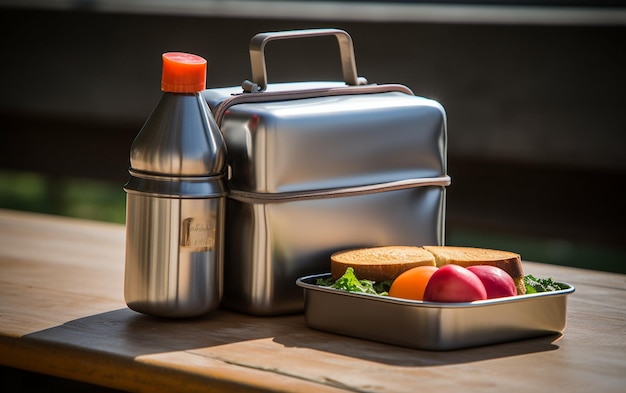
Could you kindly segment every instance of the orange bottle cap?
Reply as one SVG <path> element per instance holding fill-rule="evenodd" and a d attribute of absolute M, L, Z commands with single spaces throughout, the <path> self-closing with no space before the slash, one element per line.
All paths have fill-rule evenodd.
<path fill-rule="evenodd" d="M 204 90 L 206 86 L 206 77 L 207 61 L 202 57 L 192 54 L 180 52 L 169 52 L 162 55 L 163 64 L 162 73 L 161 90 L 166 92 L 187 93 L 195 93 Z"/>

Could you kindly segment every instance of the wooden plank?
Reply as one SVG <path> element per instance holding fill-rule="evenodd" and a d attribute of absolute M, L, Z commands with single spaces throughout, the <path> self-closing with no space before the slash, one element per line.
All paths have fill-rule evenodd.
<path fill-rule="evenodd" d="M 3 333 L 19 336 L 55 326 L 79 318 L 125 306 L 123 296 L 124 226 L 52 216 L 21 213 L 3 210 L 0 222 L 0 248 L 1 252 L 0 269 L 5 273 L 0 276 L 2 288 L 4 314 L 0 324 Z"/>

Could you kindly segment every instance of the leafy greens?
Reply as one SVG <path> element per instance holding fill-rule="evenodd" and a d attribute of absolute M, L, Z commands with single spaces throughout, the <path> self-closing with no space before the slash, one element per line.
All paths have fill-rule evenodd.
<path fill-rule="evenodd" d="M 546 292 L 555 291 L 568 288 L 567 286 L 554 281 L 552 278 L 537 278 L 531 275 L 524 276 L 524 283 L 526 287 L 526 293 L 528 294 L 542 292 Z"/>
<path fill-rule="evenodd" d="M 354 273 L 354 269 L 352 267 L 348 267 L 343 275 L 334 282 L 330 277 L 325 279 L 321 278 L 317 280 L 316 284 L 322 286 L 327 286 L 345 291 L 352 292 L 371 294 L 386 296 L 388 295 L 388 290 L 391 284 L 391 281 L 386 281 L 377 283 L 370 280 L 359 280 Z"/>
<path fill-rule="evenodd" d="M 321 286 L 325 286 L 349 292 L 372 294 L 384 296 L 388 296 L 388 292 L 391 285 L 392 281 L 375 282 L 370 280 L 360 279 L 357 278 L 352 267 L 348 267 L 343 275 L 335 281 L 330 277 L 317 279 L 316 284 Z M 568 286 L 557 282 L 550 278 L 537 278 L 532 275 L 523 276 L 527 294 L 555 291 L 569 288 Z"/>

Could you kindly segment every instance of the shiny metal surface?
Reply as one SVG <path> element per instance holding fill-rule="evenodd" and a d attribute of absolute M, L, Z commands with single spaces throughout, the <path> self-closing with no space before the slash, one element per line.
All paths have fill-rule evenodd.
<path fill-rule="evenodd" d="M 277 101 L 296 100 L 307 98 L 344 96 L 363 94 L 371 94 L 387 92 L 398 92 L 413 96 L 413 92 L 406 86 L 399 84 L 369 85 L 347 86 L 343 83 L 337 82 L 299 82 L 295 91 L 293 83 L 279 83 L 268 85 L 266 91 L 251 93 L 243 93 L 239 87 L 216 88 L 203 91 L 202 94 L 210 106 L 217 123 L 222 124 L 223 119 L 231 106 L 244 103 L 251 103 Z"/>
<path fill-rule="evenodd" d="M 212 176 L 174 177 L 162 176 L 157 176 L 129 169 L 130 178 L 123 188 L 128 192 L 139 193 L 146 195 L 151 195 L 157 197 L 192 198 L 199 198 L 222 197 L 226 196 L 228 192 L 225 186 L 225 173 Z"/>
<path fill-rule="evenodd" d="M 161 317 L 193 317 L 218 309 L 223 290 L 223 263 L 224 233 L 227 189 L 225 183 L 226 144 L 206 102 L 199 93 L 190 94 L 165 92 L 158 104 L 134 140 L 130 152 L 130 178 L 124 187 L 127 194 L 126 219 L 126 251 L 124 292 L 128 307 L 138 312 Z"/>
<path fill-rule="evenodd" d="M 330 274 L 303 276 L 297 280 L 297 285 L 305 290 L 305 316 L 308 327 L 334 333 L 411 348 L 430 350 L 451 350 L 561 333 L 566 328 L 567 296 L 576 290 L 573 286 L 563 290 L 466 303 L 434 303 L 353 293 L 315 285 L 316 279 Z"/>
<path fill-rule="evenodd" d="M 202 93 L 214 113 L 222 113 L 219 124 L 229 149 L 227 162 L 231 169 L 227 215 L 223 306 L 252 314 L 267 315 L 302 312 L 304 307 L 303 293 L 295 284 L 296 279 L 304 275 L 329 271 L 329 255 L 334 251 L 351 247 L 396 244 L 443 244 L 445 225 L 445 187 L 450 183 L 446 165 L 447 143 L 445 110 L 435 101 L 415 96 L 408 90 L 386 85 L 346 87 L 340 88 L 335 84 L 319 82 L 270 85 L 264 93 L 238 93 L 236 88 L 209 89 Z M 389 186 L 405 182 L 404 187 Z"/>
<path fill-rule="evenodd" d="M 221 173 L 224 167 L 226 158 L 226 146 L 223 139 L 206 103 L 200 94 L 192 94 L 170 93 L 165 92 L 152 113 L 134 140 L 130 152 L 130 159 L 131 167 L 137 171 L 162 175 L 187 176 L 204 176 Z"/>
<path fill-rule="evenodd" d="M 302 290 L 296 286 L 296 279 L 304 275 L 330 271 L 330 256 L 334 251 L 355 247 L 396 244 L 407 245 L 442 244 L 444 239 L 445 186 L 412 186 L 386 191 L 373 189 L 359 194 L 340 193 L 330 198 L 296 198 L 279 201 L 235 199 L 232 194 L 227 203 L 228 224 L 226 228 L 224 295 L 222 304 L 226 307 L 257 315 L 269 315 L 302 312 L 304 308 L 304 300 Z"/>
<path fill-rule="evenodd" d="M 226 198 L 187 199 L 175 198 L 160 198 L 129 192 L 127 196 L 127 217 L 125 287 L 125 298 L 129 308 L 142 313 L 165 317 L 187 317 L 200 315 L 218 308 L 223 289 L 223 234 L 219 229 L 224 227 Z"/>
<path fill-rule="evenodd" d="M 445 217 L 445 188 L 450 182 L 446 169 L 447 139 L 445 110 L 435 101 L 415 96 L 406 86 L 369 84 L 357 75 L 351 38 L 347 33 L 333 29 L 264 33 L 256 34 L 250 45 L 253 81 L 245 81 L 242 87 L 207 89 L 201 93 L 212 111 L 228 145 L 227 165 L 229 169 L 223 306 L 258 315 L 272 315 L 304 311 L 304 297 L 294 281 L 300 276 L 328 271 L 331 252 L 352 247 L 397 244 L 443 244 Z M 267 42 L 277 39 L 310 37 L 317 35 L 334 35 L 339 43 L 344 82 L 308 82 L 267 84 L 264 49 Z"/>
<path fill-rule="evenodd" d="M 441 176 L 446 174 L 446 152 L 445 113 L 441 105 L 432 100 L 397 92 L 311 98 L 288 101 L 245 103 L 231 106 L 221 125 L 229 151 L 228 163 L 232 168 L 232 177 L 229 182 L 231 189 L 263 193 L 277 193 L 365 185 L 405 179 Z"/>

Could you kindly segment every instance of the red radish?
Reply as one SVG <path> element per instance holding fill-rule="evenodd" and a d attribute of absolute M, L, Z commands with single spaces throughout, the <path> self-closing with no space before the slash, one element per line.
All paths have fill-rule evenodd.
<path fill-rule="evenodd" d="M 424 301 L 443 302 L 468 302 L 487 299 L 487 293 L 483 284 L 476 274 L 461 266 L 452 264 L 448 264 L 441 267 L 433 273 L 425 289 L 424 296 Z"/>
<path fill-rule="evenodd" d="M 488 299 L 511 296 L 517 295 L 517 290 L 514 282 L 511 276 L 502 269 L 491 265 L 473 265 L 466 268 L 477 276 L 483 284 L 486 290 Z"/>

